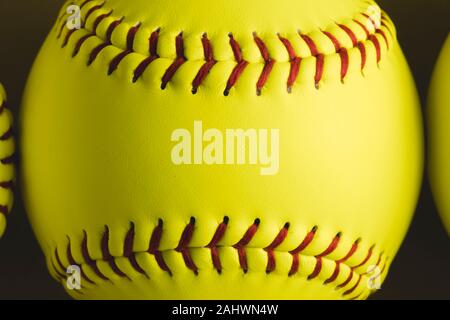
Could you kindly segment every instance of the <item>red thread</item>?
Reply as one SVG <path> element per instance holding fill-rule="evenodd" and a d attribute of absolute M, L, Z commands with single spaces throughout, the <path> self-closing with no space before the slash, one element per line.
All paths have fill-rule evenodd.
<path fill-rule="evenodd" d="M 61 279 L 66 279 L 66 275 L 59 270 L 54 263 L 53 260 L 51 260 L 52 266 L 55 271 Z M 60 259 L 56 248 L 55 250 L 55 257 L 58 265 L 61 270 L 66 270 L 66 269 L 63 265 Z"/>
<path fill-rule="evenodd" d="M 290 71 L 287 82 L 287 89 L 288 93 L 292 93 L 292 88 L 298 77 L 300 69 L 302 59 L 299 57 L 297 57 L 296 53 L 291 43 L 288 39 L 279 36 L 280 40 L 284 45 L 288 53 L 290 60 L 291 65 L 290 67 Z"/>
<path fill-rule="evenodd" d="M 275 270 L 276 266 L 274 251 L 286 238 L 287 237 L 290 224 L 286 223 L 285 225 L 274 240 L 269 246 L 264 249 L 267 253 L 268 257 L 268 261 L 266 269 L 266 273 L 269 274 Z"/>
<path fill-rule="evenodd" d="M 335 48 L 336 53 L 337 52 L 341 49 L 341 45 L 338 39 L 333 35 L 330 32 L 324 31 L 321 32 L 323 33 L 330 39 L 333 44 Z"/>
<path fill-rule="evenodd" d="M 139 264 L 136 259 L 136 257 L 133 250 L 135 234 L 135 227 L 134 223 L 131 222 L 130 228 L 126 235 L 124 243 L 124 247 L 123 249 L 124 253 L 124 257 L 128 258 L 129 261 L 131 266 L 139 273 L 146 275 L 148 277 L 145 271 Z"/>
<path fill-rule="evenodd" d="M 106 34 L 106 41 L 95 48 L 93 50 L 90 55 L 87 65 L 91 65 L 95 60 L 100 52 L 105 48 L 111 45 L 112 45 L 112 34 L 117 27 L 117 26 L 121 24 L 123 20 L 123 18 L 119 19 L 121 20 L 117 20 L 111 23 L 108 28 Z"/>
<path fill-rule="evenodd" d="M 125 277 L 128 278 L 126 274 L 121 271 L 118 267 L 113 256 L 111 254 L 109 248 L 109 228 L 105 225 L 105 230 L 102 237 L 101 242 L 101 246 L 103 258 L 106 262 L 107 261 L 114 273 L 121 277 Z"/>
<path fill-rule="evenodd" d="M 311 280 L 315 278 L 320 274 L 322 267 L 322 258 L 327 256 L 333 252 L 337 247 L 339 243 L 341 237 L 341 233 L 340 233 L 335 236 L 335 237 L 330 244 L 326 250 L 320 254 L 316 256 L 316 264 L 314 269 L 312 273 L 308 276 L 308 280 Z"/>
<path fill-rule="evenodd" d="M 184 54 L 184 44 L 183 35 L 181 32 L 176 38 L 176 49 L 177 57 L 175 60 L 169 67 L 162 78 L 161 89 L 164 90 L 169 82 L 170 82 L 175 74 L 178 70 L 186 61 L 187 60 Z"/>
<path fill-rule="evenodd" d="M 9 214 L 9 210 L 7 206 L 1 205 L 0 206 L 0 214 L 4 215 L 6 218 Z"/>
<path fill-rule="evenodd" d="M 248 64 L 248 62 L 244 60 L 240 46 L 236 40 L 234 38 L 232 34 L 229 35 L 230 39 L 230 45 L 234 54 L 235 59 L 237 62 L 237 64 L 233 70 L 227 82 L 226 88 L 224 92 L 224 96 L 228 96 L 230 91 L 234 86 L 244 71 Z"/>
<path fill-rule="evenodd" d="M 74 259 L 71 251 L 70 238 L 68 238 L 68 244 L 66 252 L 67 257 L 70 265 L 75 265 L 79 266 L 79 264 Z M 92 284 L 95 284 L 94 280 L 93 282 L 89 277 L 88 278 L 81 267 L 80 269 L 82 278 L 86 280 L 88 282 Z M 100 277 L 103 278 L 101 279 L 108 280 L 107 278 Z M 99 273 L 96 274 L 99 275 Z"/>
<path fill-rule="evenodd" d="M 93 29 L 92 33 L 86 35 L 79 39 L 76 45 L 72 54 L 73 57 L 75 57 L 79 52 L 82 46 L 85 42 L 87 40 L 90 38 L 95 36 L 98 26 L 101 22 L 102 21 L 111 15 L 113 11 L 112 10 L 108 13 L 104 14 L 97 17 L 94 23 Z"/>
<path fill-rule="evenodd" d="M 370 36 L 370 32 L 364 24 L 359 21 L 355 19 L 352 20 L 356 23 L 362 28 L 366 35 L 366 39 Z"/>
<path fill-rule="evenodd" d="M 371 23 L 373 25 L 374 29 L 378 29 L 378 25 L 373 18 L 369 15 L 365 13 L 362 13 L 362 15 L 368 19 Z"/>
<path fill-rule="evenodd" d="M 362 275 L 359 275 L 359 277 L 355 285 L 351 288 L 343 293 L 343 297 L 344 296 L 351 294 L 359 285 L 362 279 Z"/>
<path fill-rule="evenodd" d="M 94 1 L 92 0 L 86 0 L 80 5 L 80 9 L 84 8 L 84 6 L 88 4 L 88 3 Z"/>
<path fill-rule="evenodd" d="M 363 71 L 365 67 L 367 59 L 367 55 L 365 45 L 362 43 L 358 43 L 358 48 L 361 54 L 361 71 Z"/>
<path fill-rule="evenodd" d="M 87 12 L 83 22 L 82 24 L 83 28 L 85 26 L 87 21 L 92 14 L 96 11 L 99 10 L 105 5 L 106 1 L 101 4 L 95 6 L 88 10 L 88 12 Z"/>
<path fill-rule="evenodd" d="M 374 245 L 369 249 L 369 250 L 367 255 L 361 263 L 353 267 L 352 266 L 352 270 L 355 270 L 364 265 L 368 262 L 371 257 L 373 253 Z"/>
<path fill-rule="evenodd" d="M 379 34 L 383 37 L 383 38 L 386 44 L 388 50 L 390 47 L 389 42 L 386 35 L 384 31 L 380 29 L 379 29 L 375 32 Z"/>
<path fill-rule="evenodd" d="M 306 236 L 300 245 L 295 249 L 289 252 L 293 256 L 293 260 L 291 268 L 289 273 L 289 277 L 297 273 L 299 268 L 299 262 L 300 264 L 299 257 L 299 253 L 303 251 L 313 240 L 317 231 L 317 226 L 315 226 Z"/>
<path fill-rule="evenodd" d="M 319 54 L 318 48 L 317 47 L 314 41 L 308 36 L 304 34 L 300 34 L 301 37 L 305 42 L 308 46 L 310 50 L 312 56 L 316 57 L 316 70 L 314 79 L 315 83 L 315 87 L 318 89 L 319 88 L 319 84 L 323 76 L 324 70 L 324 62 L 325 58 L 323 54 Z"/>
<path fill-rule="evenodd" d="M 135 26 L 129 29 L 127 36 L 127 50 L 124 51 L 120 53 L 114 58 L 111 61 L 109 66 L 108 75 L 111 75 L 118 67 L 121 62 L 125 57 L 133 52 L 134 42 L 136 34 L 141 26 L 141 22 Z"/>
<path fill-rule="evenodd" d="M 240 265 L 244 272 L 244 273 L 248 273 L 248 269 L 247 258 L 245 248 L 250 242 L 253 238 L 258 229 L 260 223 L 260 219 L 256 219 L 252 225 L 249 228 L 243 237 L 237 244 L 233 246 L 238 252 L 239 260 Z"/>
<path fill-rule="evenodd" d="M 197 93 L 198 89 L 216 63 L 216 61 L 214 60 L 212 48 L 211 44 L 208 38 L 207 39 L 207 34 L 205 33 L 202 38 L 202 42 L 204 53 L 205 58 L 205 62 L 202 67 L 201 67 L 192 84 L 192 93 L 195 94 Z"/>
<path fill-rule="evenodd" d="M 223 221 L 218 227 L 211 241 L 206 247 L 210 249 L 211 251 L 211 255 L 214 268 L 216 269 L 220 275 L 222 271 L 222 267 L 221 263 L 217 246 L 218 242 L 222 239 L 226 231 L 228 225 L 229 219 L 228 217 L 225 217 Z"/>
<path fill-rule="evenodd" d="M 198 275 L 198 269 L 193 260 L 190 254 L 189 249 L 189 244 L 192 239 L 193 234 L 195 226 L 195 218 L 191 218 L 190 222 L 186 227 L 183 232 L 178 245 L 175 251 L 180 252 L 182 255 L 185 263 L 187 267 L 193 271 L 195 275 Z"/>
<path fill-rule="evenodd" d="M 171 271 L 165 262 L 164 258 L 159 248 L 162 236 L 163 228 L 163 221 L 160 219 L 157 226 L 154 230 L 151 237 L 148 252 L 153 255 L 154 255 L 156 261 L 161 269 L 166 272 L 171 276 L 172 276 L 172 272 Z"/>
<path fill-rule="evenodd" d="M 7 101 L 3 101 L 2 103 L 1 101 L 0 108 L 0 113 L 1 115 L 4 111 L 4 110 L 8 108 L 7 105 Z"/>
<path fill-rule="evenodd" d="M 379 63 L 381 59 L 381 47 L 378 39 L 375 35 L 371 35 L 369 38 L 370 41 L 372 41 L 375 47 L 376 51 L 377 59 L 377 63 Z"/>
<path fill-rule="evenodd" d="M 150 64 L 155 60 L 159 58 L 159 55 L 157 54 L 157 50 L 159 35 L 160 29 L 158 29 L 152 33 L 149 39 L 149 50 L 150 56 L 143 60 L 134 71 L 133 83 L 137 82 L 137 81 L 142 75 Z"/>
<path fill-rule="evenodd" d="M 13 128 L 11 127 L 1 136 L 0 137 L 0 141 L 4 141 L 8 140 L 13 137 Z"/>
<path fill-rule="evenodd" d="M 15 163 L 14 162 L 14 155 L 12 155 L 7 157 L 6 157 L 0 160 L 0 161 L 3 165 L 7 165 Z"/>
<path fill-rule="evenodd" d="M 342 258 L 341 259 L 336 261 L 336 264 L 335 269 L 331 277 L 327 279 L 324 283 L 324 284 L 328 284 L 334 282 L 337 278 L 339 274 L 340 270 L 340 264 L 341 264 L 348 260 L 356 251 L 357 250 L 360 239 L 358 239 L 352 246 L 347 255 Z"/>
<path fill-rule="evenodd" d="M 12 181 L 3 181 L 1 182 L 0 183 L 0 188 L 6 189 L 9 190 L 14 190 L 15 186 L 14 182 Z"/>
<path fill-rule="evenodd" d="M 269 50 L 268 49 L 264 42 L 255 34 L 254 35 L 254 39 L 257 45 L 264 60 L 265 64 L 262 72 L 257 83 L 257 95 L 261 95 L 262 88 L 264 87 L 272 71 L 275 61 L 270 56 Z"/>
<path fill-rule="evenodd" d="M 348 26 L 342 24 L 338 24 L 338 25 L 342 30 L 346 32 L 346 33 L 352 41 L 353 47 L 356 47 L 358 42 L 357 36 L 355 34 Z"/>
<path fill-rule="evenodd" d="M 98 276 L 104 280 L 109 280 L 99 269 L 96 263 L 96 261 L 91 258 L 89 254 L 87 240 L 87 234 L 84 230 L 84 237 L 81 245 L 82 253 L 84 260 L 93 270 L 97 275 Z M 70 242 L 69 244 L 69 249 L 70 247 Z"/>
<path fill-rule="evenodd" d="M 62 48 L 66 47 L 71 37 L 76 30 L 77 29 L 72 29 L 68 31 L 64 40 L 63 45 L 62 43 Z"/>
<path fill-rule="evenodd" d="M 345 77 L 347 74 L 349 66 L 349 56 L 346 48 L 342 46 L 337 38 L 329 32 L 325 31 L 322 32 L 330 39 L 334 46 L 336 51 L 339 55 L 341 62 L 341 81 L 343 82 Z"/>

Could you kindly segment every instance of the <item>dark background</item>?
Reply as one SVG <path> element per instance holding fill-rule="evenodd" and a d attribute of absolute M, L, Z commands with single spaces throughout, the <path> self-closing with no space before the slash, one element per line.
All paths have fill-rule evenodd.
<path fill-rule="evenodd" d="M 381 291 L 375 295 L 372 299 L 450 299 L 450 241 L 439 219 L 430 192 L 426 178 L 413 224 L 403 245 L 392 266 L 391 271 Z M 17 119 L 22 93 L 29 70 L 41 44 L 55 21 L 59 8 L 63 4 L 63 0 L 0 0 L 0 79 L 8 93 L 9 103 Z M 68 297 L 60 286 L 48 275 L 42 254 L 28 222 L 19 193 L 20 184 L 17 189 L 14 208 L 9 220 L 6 234 L 0 242 L 0 299 L 67 299 Z M 450 31 L 450 0 L 378 0 L 379 4 L 388 12 L 397 25 L 400 41 L 413 71 L 424 107 L 431 73 L 437 57 L 447 35 Z"/>

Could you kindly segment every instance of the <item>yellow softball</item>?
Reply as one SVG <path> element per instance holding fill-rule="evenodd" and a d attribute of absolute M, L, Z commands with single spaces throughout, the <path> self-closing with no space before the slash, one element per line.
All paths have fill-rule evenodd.
<path fill-rule="evenodd" d="M 416 203 L 422 171 L 422 129 L 417 95 L 411 75 L 397 40 L 394 24 L 373 0 L 317 0 L 241 1 L 85 0 L 67 2 L 37 57 L 27 85 L 21 119 L 24 192 L 31 223 L 47 259 L 50 274 L 63 285 L 74 299 L 365 299 L 381 285 L 408 228 Z"/>
<path fill-rule="evenodd" d="M 430 90 L 428 108 L 430 155 L 430 164 L 429 169 L 431 185 L 438 209 L 449 234 L 450 234 L 450 139 L 450 41 L 450 36 L 449 36 L 440 55 L 439 60 L 436 66 Z"/>
<path fill-rule="evenodd" d="M 6 227 L 7 217 L 11 210 L 13 201 L 14 173 L 13 165 L 14 145 L 12 122 L 12 114 L 7 108 L 6 101 L 7 97 L 3 87 L 0 83 L 0 239 L 2 236 Z"/>

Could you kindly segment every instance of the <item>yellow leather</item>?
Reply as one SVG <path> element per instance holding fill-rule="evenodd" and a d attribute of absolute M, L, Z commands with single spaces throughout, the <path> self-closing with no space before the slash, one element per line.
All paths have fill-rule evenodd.
<path fill-rule="evenodd" d="M 65 5 L 37 58 L 27 84 L 21 118 L 24 190 L 29 217 L 47 260 L 50 272 L 65 287 L 67 266 L 75 263 L 83 268 L 82 291 L 67 291 L 78 299 L 320 299 L 367 298 L 372 292 L 370 266 L 377 265 L 383 281 L 408 228 L 416 203 L 422 172 L 422 127 L 417 95 L 412 77 L 397 40 L 395 28 L 384 12 L 380 25 L 371 12 L 379 7 L 372 1 L 353 0 L 241 1 L 90 0 L 73 2 L 81 5 L 82 28 L 72 33 L 64 26 L 68 16 Z M 280 129 L 279 173 L 261 176 L 259 167 L 248 165 L 176 165 L 171 161 L 172 133 L 181 127 L 193 131 L 194 121 L 203 121 L 204 128 Z M 205 36 L 211 44 L 214 66 L 193 95 L 193 82 L 207 59 L 202 40 Z M 246 67 L 227 95 L 223 95 L 238 59 L 231 45 L 232 38 L 239 44 Z M 282 39 L 287 39 L 301 61 L 300 71 L 290 91 L 287 84 L 292 62 Z M 229 220 L 224 234 L 216 246 L 222 269 L 213 260 L 210 242 L 226 216 Z M 158 34 L 156 57 L 133 84 L 136 69 L 152 55 L 151 34 Z M 274 60 L 273 69 L 258 96 L 257 83 L 266 65 Z M 342 58 L 327 32 L 348 52 L 348 72 L 343 72 Z M 250 242 L 236 246 L 258 218 L 260 223 Z M 175 61 L 183 62 L 162 91 L 161 84 Z M 299 268 L 290 276 L 296 250 L 303 241 L 309 242 L 298 255 Z M 148 249 L 162 221 L 162 237 L 156 251 Z M 271 251 L 269 247 L 289 222 L 287 236 Z M 265 59 L 255 39 L 263 41 L 272 59 Z M 193 218 L 193 237 L 179 247 Z M 111 64 L 125 51 L 129 50 L 110 75 Z M 182 59 L 175 42 L 182 38 Z M 307 37 L 315 44 L 317 52 L 311 49 Z M 320 58 L 324 60 L 322 76 L 320 72 Z M 270 259 L 277 264 L 268 269 Z M 159 254 L 167 268 L 156 258 Z M 114 29 L 108 42 L 108 30 Z"/>
<path fill-rule="evenodd" d="M 450 185 L 450 144 L 449 140 L 450 132 L 450 81 L 450 34 L 441 53 L 435 69 L 430 89 L 428 108 L 430 159 L 429 172 L 433 192 L 440 214 L 449 234 L 450 234 L 450 199 L 449 195 Z"/>
<path fill-rule="evenodd" d="M 14 141 L 12 133 L 12 113 L 7 109 L 6 102 L 7 97 L 3 87 L 0 83 L 0 239 L 4 233 L 6 227 L 7 217 L 11 211 L 13 200 L 14 172 L 12 157 L 14 153 Z"/>

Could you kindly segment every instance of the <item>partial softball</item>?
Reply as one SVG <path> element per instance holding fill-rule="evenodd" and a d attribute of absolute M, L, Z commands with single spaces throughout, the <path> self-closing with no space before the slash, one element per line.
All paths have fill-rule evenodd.
<path fill-rule="evenodd" d="M 416 203 L 422 172 L 422 128 L 417 94 L 409 69 L 397 41 L 395 25 L 374 1 L 358 0 L 205 1 L 161 0 L 87 0 L 67 2 L 37 57 L 27 85 L 21 119 L 24 192 L 30 220 L 44 252 L 50 272 L 74 298 L 210 299 L 364 299 L 380 287 L 408 228 Z"/>
<path fill-rule="evenodd" d="M 444 46 L 435 69 L 430 90 L 428 108 L 430 156 L 429 172 L 433 192 L 440 215 L 450 235 L 450 35 Z"/>
<path fill-rule="evenodd" d="M 14 152 L 13 127 L 12 126 L 12 114 L 8 109 L 6 103 L 6 94 L 2 85 L 0 83 L 0 238 L 3 234 L 6 227 L 7 218 L 11 210 L 13 201 L 14 172 L 12 159 Z"/>

